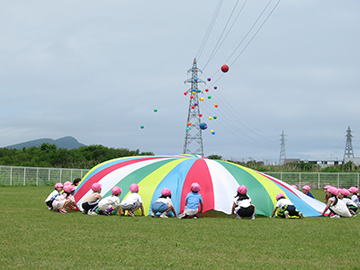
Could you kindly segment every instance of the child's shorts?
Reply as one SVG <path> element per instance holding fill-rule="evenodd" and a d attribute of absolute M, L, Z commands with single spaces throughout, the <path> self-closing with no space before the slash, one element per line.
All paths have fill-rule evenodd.
<path fill-rule="evenodd" d="M 132 204 L 121 204 L 121 208 L 124 210 L 132 211 L 138 209 L 140 206 L 140 202 L 136 202 Z"/>
<path fill-rule="evenodd" d="M 50 200 L 46 202 L 46 205 L 49 207 L 53 208 L 52 203 L 54 202 Z"/>
<path fill-rule="evenodd" d="M 99 202 L 97 201 L 95 202 L 87 202 L 82 204 L 83 211 L 84 209 L 86 212 L 91 211 L 95 211 L 98 206 Z"/>
<path fill-rule="evenodd" d="M 154 202 L 152 205 L 152 211 L 156 213 L 158 212 L 162 213 L 166 211 L 168 209 L 169 205 L 163 202 Z"/>
<path fill-rule="evenodd" d="M 198 209 L 186 209 L 185 207 L 184 212 L 185 214 L 190 216 L 195 215 L 198 213 Z"/>
<path fill-rule="evenodd" d="M 247 207 L 240 207 L 240 208 L 237 212 L 237 214 L 241 217 L 251 217 L 254 213 L 254 207 L 255 206 L 251 205 Z"/>
<path fill-rule="evenodd" d="M 278 215 L 280 217 L 285 217 L 285 211 L 288 211 L 289 212 L 289 216 L 299 216 L 299 212 L 298 211 L 295 207 L 294 205 L 286 205 L 285 207 L 279 210 Z"/>

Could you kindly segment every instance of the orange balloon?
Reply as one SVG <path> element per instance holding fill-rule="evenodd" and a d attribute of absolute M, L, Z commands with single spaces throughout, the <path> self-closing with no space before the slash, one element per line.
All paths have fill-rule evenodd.
<path fill-rule="evenodd" d="M 218 108 L 218 104 L 213 105 L 216 107 L 214 108 Z"/>
<path fill-rule="evenodd" d="M 188 122 L 188 126 L 191 126 L 193 124 L 190 122 Z"/>

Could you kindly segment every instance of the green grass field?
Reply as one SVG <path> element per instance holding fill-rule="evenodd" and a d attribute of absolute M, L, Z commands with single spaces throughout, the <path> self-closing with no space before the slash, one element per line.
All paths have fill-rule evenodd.
<path fill-rule="evenodd" d="M 343 269 L 359 269 L 359 255 L 360 217 L 335 219 L 318 217 L 312 218 L 283 220 L 258 217 L 254 220 L 239 220 L 220 213 L 207 213 L 197 220 L 190 219 L 179 220 L 175 218 L 163 219 L 146 217 L 90 216 L 75 212 L 60 214 L 47 210 L 44 200 L 51 191 L 52 187 L 0 187 L 0 269 L 7 269 L 179 269 Z M 321 201 L 325 194 L 321 191 L 311 191 Z"/>

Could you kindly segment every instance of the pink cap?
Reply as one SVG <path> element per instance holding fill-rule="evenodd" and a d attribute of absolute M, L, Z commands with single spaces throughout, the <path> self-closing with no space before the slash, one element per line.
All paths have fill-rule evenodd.
<path fill-rule="evenodd" d="M 171 195 L 171 190 L 167 188 L 164 188 L 161 193 L 162 196 L 167 196 Z"/>
<path fill-rule="evenodd" d="M 323 187 L 323 189 L 327 189 L 326 190 L 331 187 L 333 186 L 330 185 L 325 185 L 327 186 Z"/>
<path fill-rule="evenodd" d="M 349 190 L 345 189 L 341 189 L 340 192 L 345 196 L 349 196 L 350 193 Z"/>
<path fill-rule="evenodd" d="M 113 186 L 112 193 L 112 194 L 116 196 L 117 195 L 121 193 L 122 191 L 122 189 L 117 186 L 115 186 L 114 188 Z"/>
<path fill-rule="evenodd" d="M 99 183 L 96 183 L 92 184 L 92 190 L 95 192 L 99 191 L 101 188 L 103 186 Z"/>
<path fill-rule="evenodd" d="M 132 185 L 131 183 L 129 190 L 133 193 L 134 193 L 138 192 L 139 188 L 139 185 L 138 185 L 134 183 Z"/>
<path fill-rule="evenodd" d="M 278 200 L 282 197 L 284 197 L 286 196 L 282 193 L 278 193 L 276 196 L 276 200 Z"/>
<path fill-rule="evenodd" d="M 55 188 L 63 188 L 63 184 L 61 183 L 56 183 L 55 186 Z"/>
<path fill-rule="evenodd" d="M 329 189 L 328 187 L 328 192 L 329 192 L 334 195 L 338 195 L 339 191 L 336 187 L 330 187 Z"/>
<path fill-rule="evenodd" d="M 194 192 L 199 192 L 201 189 L 200 185 L 197 183 L 195 182 L 191 184 L 190 190 Z"/>
<path fill-rule="evenodd" d="M 297 189 L 297 186 L 295 185 L 290 185 L 295 189 Z"/>
<path fill-rule="evenodd" d="M 358 188 L 354 187 L 350 187 L 352 188 L 349 188 L 349 191 L 353 193 L 357 193 L 356 194 L 359 192 Z"/>
<path fill-rule="evenodd" d="M 247 187 L 243 185 L 242 185 L 238 187 L 237 190 L 241 195 L 245 195 L 247 192 Z"/>
<path fill-rule="evenodd" d="M 75 190 L 75 187 L 71 185 L 65 185 L 63 188 L 66 193 L 70 193 Z"/>
<path fill-rule="evenodd" d="M 310 189 L 310 186 L 306 185 L 301 188 L 308 191 L 310 191 L 311 187 Z"/>
<path fill-rule="evenodd" d="M 73 184 L 69 181 L 66 181 L 64 184 L 64 186 L 66 185 Z"/>

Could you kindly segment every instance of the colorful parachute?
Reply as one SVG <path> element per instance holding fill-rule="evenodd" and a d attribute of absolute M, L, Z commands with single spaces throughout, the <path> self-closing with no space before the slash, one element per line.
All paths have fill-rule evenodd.
<path fill-rule="evenodd" d="M 305 216 L 320 216 L 325 207 L 325 204 L 309 197 L 288 184 L 277 179 L 245 167 L 229 162 L 218 160 L 213 160 L 198 156 L 185 155 L 144 156 L 128 157 L 110 160 L 98 165 L 90 170 L 81 181 L 75 193 L 75 199 L 81 205 L 83 200 L 91 191 L 91 185 L 96 182 L 100 182 L 102 186 L 101 196 L 105 197 L 111 195 L 111 189 L 115 186 L 122 188 L 121 201 L 129 194 L 129 186 L 133 183 L 139 184 L 140 188 L 139 193 L 143 200 L 144 209 L 148 216 L 151 212 L 150 205 L 160 197 L 162 188 L 169 188 L 172 193 L 172 201 L 177 213 L 181 213 L 184 209 L 186 196 L 190 191 L 190 185 L 194 182 L 198 182 L 202 187 L 200 193 L 203 197 L 204 211 L 215 210 L 230 214 L 233 201 L 238 185 L 247 185 L 248 193 L 256 207 L 256 215 L 270 216 L 276 202 L 276 195 L 280 192 L 285 194 Z"/>

